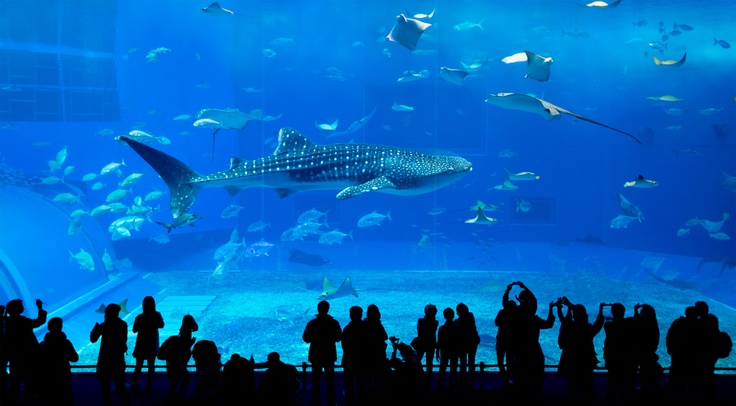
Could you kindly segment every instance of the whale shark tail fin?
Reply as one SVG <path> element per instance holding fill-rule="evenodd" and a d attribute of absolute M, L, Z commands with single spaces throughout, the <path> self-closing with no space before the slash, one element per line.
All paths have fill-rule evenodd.
<path fill-rule="evenodd" d="M 197 172 L 181 161 L 163 152 L 124 136 L 119 138 L 126 143 L 153 168 L 166 183 L 170 191 L 171 196 L 170 207 L 174 218 L 186 213 L 193 204 L 198 193 L 203 187 L 191 182 L 191 180 L 200 176 Z"/>

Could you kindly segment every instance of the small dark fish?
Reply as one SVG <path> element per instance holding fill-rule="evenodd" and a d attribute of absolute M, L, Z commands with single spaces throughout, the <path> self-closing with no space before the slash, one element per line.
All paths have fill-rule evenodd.
<path fill-rule="evenodd" d="M 662 41 L 664 42 L 668 41 L 669 38 L 667 34 L 664 34 L 661 38 Z"/>
<path fill-rule="evenodd" d="M 290 254 L 289 261 L 303 264 L 311 266 L 321 266 L 333 263 L 330 260 L 320 255 L 311 254 L 295 249 L 289 249 Z"/>
<path fill-rule="evenodd" d="M 665 29 L 661 27 L 658 29 L 658 31 L 660 34 L 665 33 Z"/>
<path fill-rule="evenodd" d="M 671 36 L 678 36 L 682 34 L 683 33 L 679 30 L 676 29 L 672 31 L 668 34 Z"/>
<path fill-rule="evenodd" d="M 731 47 L 731 46 L 727 41 L 723 40 L 717 40 L 714 36 L 714 41 L 713 45 L 719 45 L 723 48 L 727 49 Z"/>
<path fill-rule="evenodd" d="M 636 22 L 633 22 L 633 26 L 636 27 L 642 27 L 648 25 L 648 21 L 646 19 L 642 19 Z"/>
<path fill-rule="evenodd" d="M 675 30 L 684 31 L 692 31 L 693 29 L 694 28 L 690 26 L 685 24 L 679 24 L 675 23 L 674 22 L 673 27 Z"/>

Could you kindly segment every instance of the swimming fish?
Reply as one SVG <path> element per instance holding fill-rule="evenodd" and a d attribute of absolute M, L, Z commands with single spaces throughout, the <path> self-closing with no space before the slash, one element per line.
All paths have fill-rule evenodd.
<path fill-rule="evenodd" d="M 468 72 L 459 69 L 455 69 L 446 67 L 441 67 L 439 77 L 448 82 L 459 85 L 463 85 L 463 80 L 468 74 Z"/>
<path fill-rule="evenodd" d="M 435 156 L 388 146 L 365 144 L 339 144 L 319 145 L 312 142 L 296 130 L 283 127 L 279 132 L 278 146 L 272 155 L 249 161 L 232 158 L 230 169 L 206 175 L 200 175 L 182 162 L 160 151 L 125 137 L 121 138 L 150 165 L 154 168 L 169 187 L 171 194 L 171 208 L 173 215 L 177 217 L 187 212 L 201 189 L 208 187 L 224 187 L 231 196 L 248 187 L 272 187 L 282 198 L 300 191 L 342 189 L 336 197 L 342 200 L 373 191 L 403 195 L 416 195 L 436 190 L 461 178 L 472 170 L 472 163 L 460 157 L 448 156 Z"/>
<path fill-rule="evenodd" d="M 494 189 L 499 190 L 517 190 L 519 186 L 513 185 L 513 183 L 508 179 L 506 179 L 503 183 L 498 185 L 494 186 Z"/>
<path fill-rule="evenodd" d="M 729 212 L 724 212 L 722 216 L 722 220 L 716 222 L 710 221 L 706 219 L 702 220 L 701 225 L 706 230 L 710 233 L 715 233 L 719 231 L 722 227 L 725 221 L 729 218 Z"/>
<path fill-rule="evenodd" d="M 177 228 L 183 227 L 187 225 L 194 226 L 193 222 L 204 217 L 198 214 L 182 213 L 175 217 L 171 223 L 159 222 L 157 221 L 156 223 L 166 228 L 168 233 L 170 233 L 172 229 Z"/>
<path fill-rule="evenodd" d="M 397 82 L 403 83 L 405 82 L 409 82 L 429 77 L 429 70 L 422 70 L 418 72 L 408 70 L 403 72 L 403 76 L 397 79 Z"/>
<path fill-rule="evenodd" d="M 414 107 L 409 106 L 407 105 L 399 104 L 395 101 L 392 107 L 392 110 L 400 112 L 407 112 L 414 111 Z"/>
<path fill-rule="evenodd" d="M 612 220 L 610 224 L 610 228 L 627 228 L 628 225 L 635 220 L 637 220 L 637 217 L 629 216 L 625 215 L 621 214 L 623 215 L 619 215 L 613 219 Z"/>
<path fill-rule="evenodd" d="M 336 119 L 333 123 L 329 124 L 330 123 L 326 123 L 320 124 L 315 121 L 315 126 L 319 129 L 328 131 L 332 131 L 336 130 L 337 127 L 340 119 Z"/>
<path fill-rule="evenodd" d="M 242 15 L 231 10 L 221 7 L 218 2 L 215 2 L 210 5 L 202 8 L 203 12 L 214 15 Z"/>
<path fill-rule="evenodd" d="M 620 4 L 622 0 L 617 0 L 610 4 L 600 0 L 598 1 L 594 1 L 590 3 L 584 4 L 577 4 L 584 7 L 595 8 L 613 8 L 619 5 Z"/>
<path fill-rule="evenodd" d="M 623 214 L 629 217 L 633 217 L 641 222 L 644 218 L 639 208 L 635 205 L 628 201 L 624 196 L 619 193 L 616 194 L 618 204 Z"/>
<path fill-rule="evenodd" d="M 646 98 L 650 100 L 673 102 L 686 100 L 684 98 L 680 98 L 670 95 L 665 95 L 661 96 L 650 96 Z"/>
<path fill-rule="evenodd" d="M 484 213 L 482 208 L 478 207 L 476 216 L 477 217 L 463 221 L 467 224 L 475 224 L 492 225 L 497 223 L 498 221 L 497 219 L 488 217 Z"/>
<path fill-rule="evenodd" d="M 289 248 L 290 255 L 288 259 L 291 262 L 299 263 L 310 266 L 321 266 L 333 263 L 325 257 L 320 255 L 310 254 L 293 248 Z"/>
<path fill-rule="evenodd" d="M 479 21 L 481 22 L 476 23 L 472 23 L 468 21 L 453 26 L 453 30 L 459 31 L 463 31 L 470 30 L 474 28 L 480 28 L 478 29 L 484 30 L 484 29 L 481 24 L 484 20 Z"/>
<path fill-rule="evenodd" d="M 680 60 L 661 60 L 655 56 L 653 56 L 653 60 L 656 65 L 664 66 L 679 67 L 683 65 L 685 63 L 687 54 L 686 52 Z"/>
<path fill-rule="evenodd" d="M 327 137 L 328 138 L 347 135 L 355 132 L 363 128 L 372 118 L 375 112 L 376 112 L 377 106 L 375 106 L 371 113 L 355 121 L 349 126 L 347 130 L 338 132 L 334 132 L 330 133 Z"/>
<path fill-rule="evenodd" d="M 713 115 L 718 113 L 723 110 L 723 108 L 717 109 L 719 108 L 706 108 L 704 109 L 699 109 L 698 112 L 699 114 L 704 115 Z"/>
<path fill-rule="evenodd" d="M 384 219 L 388 218 L 388 220 L 392 221 L 391 215 L 389 210 L 386 215 L 381 214 L 374 211 L 361 217 L 358 221 L 357 225 L 359 227 L 380 226 L 380 224 Z"/>
<path fill-rule="evenodd" d="M 513 173 L 504 168 L 506 171 L 508 175 L 507 176 L 509 180 L 514 180 L 518 181 L 527 180 L 539 180 L 540 178 L 541 177 L 532 172 L 526 172 Z"/>
<path fill-rule="evenodd" d="M 414 50 L 416 47 L 419 39 L 425 30 L 432 25 L 412 18 L 407 18 L 405 15 L 401 14 L 396 17 L 397 21 L 391 31 L 386 37 L 389 41 L 395 42 L 410 50 Z"/>
<path fill-rule="evenodd" d="M 548 120 L 557 119 L 561 118 L 561 112 L 585 121 L 604 127 L 628 136 L 641 144 L 641 142 L 633 135 L 577 114 L 538 98 L 524 94 L 506 93 L 490 94 L 486 102 L 507 109 L 525 111 L 540 114 Z"/>
<path fill-rule="evenodd" d="M 713 45 L 718 45 L 725 49 L 727 49 L 731 47 L 731 46 L 727 41 L 723 40 L 718 40 L 714 37 L 713 39 L 714 41 Z"/>
<path fill-rule="evenodd" d="M 234 129 L 241 130 L 245 128 L 250 120 L 259 119 L 253 117 L 249 114 L 243 113 L 236 109 L 225 109 L 205 108 L 197 113 L 195 117 L 196 121 L 193 125 L 196 127 L 215 128 L 212 134 L 212 159 L 214 159 L 215 143 L 216 134 L 222 129 Z"/>
<path fill-rule="evenodd" d="M 637 179 L 624 183 L 624 187 L 650 188 L 658 186 L 659 184 L 657 181 L 646 179 L 640 174 Z"/>
<path fill-rule="evenodd" d="M 340 298 L 342 297 L 355 296 L 357 299 L 358 295 L 357 290 L 353 287 L 351 281 L 350 276 L 347 276 L 339 288 L 336 288 L 330 281 L 327 276 L 323 279 L 323 290 L 318 299 L 321 300 L 330 300 Z"/>
<path fill-rule="evenodd" d="M 531 203 L 525 200 L 521 199 L 516 199 L 517 209 L 516 207 L 516 212 L 520 212 L 520 211 L 525 213 L 530 211 L 532 206 L 531 207 Z"/>

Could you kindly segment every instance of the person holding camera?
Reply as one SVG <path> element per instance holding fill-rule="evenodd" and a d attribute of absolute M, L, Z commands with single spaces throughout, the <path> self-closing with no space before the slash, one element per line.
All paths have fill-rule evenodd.
<path fill-rule="evenodd" d="M 594 368 L 599 363 L 593 341 L 594 337 L 601 331 L 604 322 L 603 309 L 611 303 L 600 303 L 596 320 L 593 324 L 589 324 L 587 311 L 582 304 L 573 304 L 564 296 L 555 303 L 558 310 L 558 316 L 561 322 L 558 343 L 562 351 L 558 368 L 558 374 L 566 378 L 568 393 L 571 401 L 583 404 L 593 404 L 595 399 L 594 392 Z M 563 316 L 562 309 L 563 305 L 568 307 L 567 314 Z"/>

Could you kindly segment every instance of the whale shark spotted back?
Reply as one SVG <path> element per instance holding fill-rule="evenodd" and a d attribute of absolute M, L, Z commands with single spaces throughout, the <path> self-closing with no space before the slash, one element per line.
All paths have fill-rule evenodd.
<path fill-rule="evenodd" d="M 158 173 L 170 189 L 172 214 L 176 217 L 187 212 L 194 203 L 197 195 L 205 187 L 224 187 L 231 196 L 249 187 L 266 187 L 274 189 L 282 198 L 297 192 L 312 190 L 341 190 L 336 197 L 342 200 L 373 191 L 403 195 L 414 195 L 434 191 L 459 179 L 472 170 L 472 164 L 462 157 L 431 155 L 395 147 L 371 144 L 315 144 L 293 128 L 282 128 L 279 132 L 278 144 L 274 154 L 253 160 L 232 158 L 229 169 L 207 175 L 201 175 L 179 160 L 151 147 L 126 137 L 120 137 Z"/>

